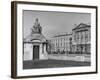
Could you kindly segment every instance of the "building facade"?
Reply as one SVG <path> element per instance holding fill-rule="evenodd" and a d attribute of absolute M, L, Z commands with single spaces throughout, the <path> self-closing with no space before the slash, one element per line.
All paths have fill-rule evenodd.
<path fill-rule="evenodd" d="M 34 24 L 31 30 L 31 34 L 26 38 L 24 39 L 23 43 L 24 47 L 24 51 L 23 55 L 25 56 L 23 56 L 24 58 L 22 59 L 27 60 L 37 60 L 44 59 L 48 59 L 48 56 L 46 48 L 47 42 L 47 41 L 43 34 L 42 33 L 42 26 L 41 28 L 39 21 L 38 23 L 38 19 L 36 19 Z"/>
<path fill-rule="evenodd" d="M 72 51 L 76 53 L 78 52 L 79 53 L 90 53 L 91 45 L 91 26 L 83 23 L 81 23 L 73 29 L 72 30 Z"/>
<path fill-rule="evenodd" d="M 58 35 L 53 37 L 49 40 L 50 46 L 51 46 L 49 50 L 52 52 L 60 52 L 64 53 L 65 52 L 69 52 L 72 44 L 71 45 L 72 41 L 72 34 L 61 34 L 63 35 Z"/>

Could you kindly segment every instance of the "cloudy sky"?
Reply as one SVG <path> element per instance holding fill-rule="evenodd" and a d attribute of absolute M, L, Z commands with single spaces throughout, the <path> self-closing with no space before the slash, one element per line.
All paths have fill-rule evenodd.
<path fill-rule="evenodd" d="M 24 38 L 28 36 L 29 34 L 30 36 L 31 29 L 33 26 L 35 22 L 35 19 L 38 18 L 39 22 L 42 27 L 42 31 L 43 35 L 47 38 L 49 38 L 55 35 L 61 34 L 68 33 L 72 32 L 72 30 L 75 26 L 76 23 L 77 25 L 81 23 L 91 24 L 91 15 L 88 13 L 80 13 L 64 12 L 54 12 L 54 11 L 52 12 L 48 11 L 50 12 L 44 11 L 30 11 L 30 10 L 28 11 L 24 10 L 23 13 L 23 29 L 24 31 L 23 36 Z"/>

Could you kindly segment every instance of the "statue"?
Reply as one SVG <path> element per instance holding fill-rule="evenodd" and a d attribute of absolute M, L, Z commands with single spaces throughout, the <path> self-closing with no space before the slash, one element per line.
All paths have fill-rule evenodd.
<path fill-rule="evenodd" d="M 39 21 L 38 23 L 38 18 L 36 18 L 34 25 L 32 28 L 32 34 L 37 33 L 41 34 L 42 30 L 42 26 L 41 28 Z"/>

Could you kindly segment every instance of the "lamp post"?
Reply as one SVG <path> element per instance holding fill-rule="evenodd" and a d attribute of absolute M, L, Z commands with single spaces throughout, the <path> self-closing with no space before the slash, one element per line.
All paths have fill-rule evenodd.
<path fill-rule="evenodd" d="M 70 53 L 72 53 L 72 38 L 70 37 L 69 41 L 70 39 Z"/>

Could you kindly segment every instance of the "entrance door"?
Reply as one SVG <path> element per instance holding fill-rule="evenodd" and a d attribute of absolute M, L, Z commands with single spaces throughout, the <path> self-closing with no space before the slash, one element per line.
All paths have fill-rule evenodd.
<path fill-rule="evenodd" d="M 33 61 L 35 59 L 39 59 L 39 46 L 38 45 L 34 45 L 33 48 Z"/>

